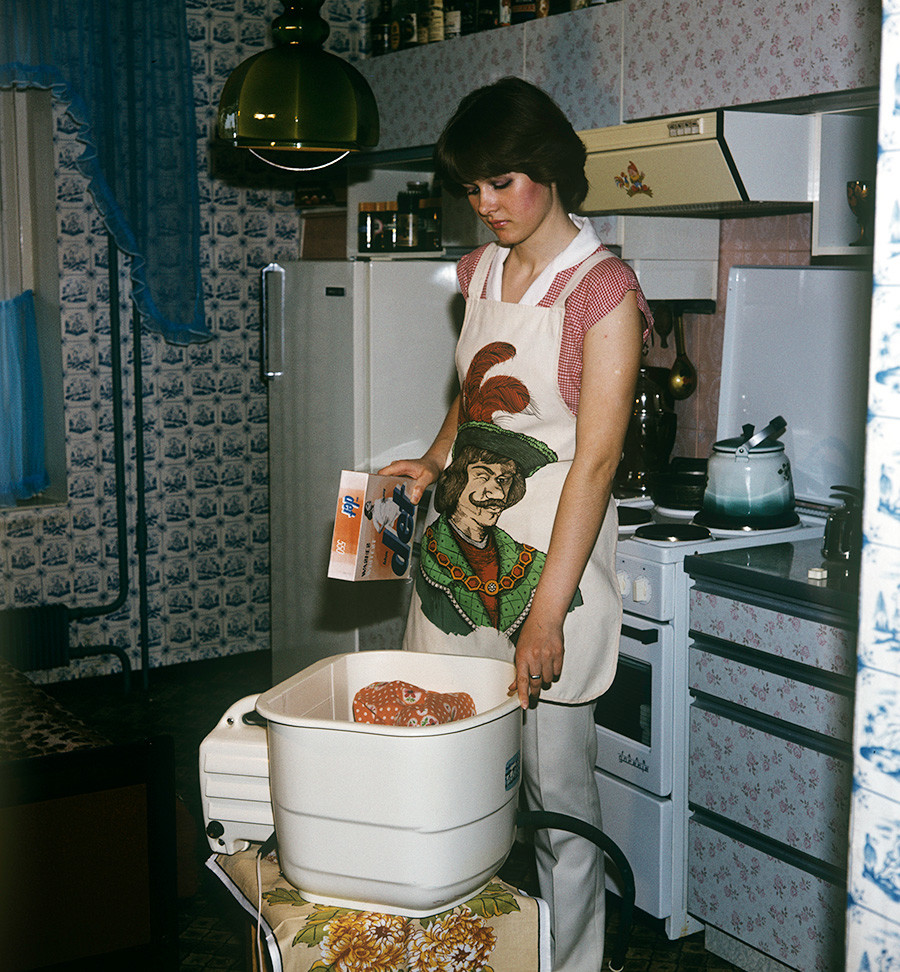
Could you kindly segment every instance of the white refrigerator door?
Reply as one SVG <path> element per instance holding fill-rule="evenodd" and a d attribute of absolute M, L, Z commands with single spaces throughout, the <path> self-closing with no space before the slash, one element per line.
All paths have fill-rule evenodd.
<path fill-rule="evenodd" d="M 437 261 L 357 262 L 354 267 L 356 332 L 359 353 L 357 361 L 358 418 L 356 448 L 357 468 L 375 472 L 393 459 L 419 457 L 432 442 L 457 391 L 454 357 L 465 301 L 457 291 L 455 262 Z"/>
<path fill-rule="evenodd" d="M 448 261 L 383 262 L 300 261 L 270 269 L 264 277 L 266 314 L 264 371 L 269 374 L 270 620 L 273 680 L 277 682 L 320 659 L 362 648 L 399 648 L 409 591 L 409 582 L 347 582 L 327 579 L 327 566 L 341 469 L 376 470 L 392 458 L 419 456 L 435 436 L 452 398 L 453 353 L 461 317 L 461 298 L 455 296 L 455 268 Z"/>

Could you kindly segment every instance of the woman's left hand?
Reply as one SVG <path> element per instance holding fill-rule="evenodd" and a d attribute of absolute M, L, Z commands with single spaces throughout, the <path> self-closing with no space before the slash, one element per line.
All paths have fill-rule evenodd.
<path fill-rule="evenodd" d="M 516 681 L 509 686 L 510 695 L 517 693 L 522 708 L 526 709 L 539 698 L 542 688 L 549 686 L 560 677 L 563 663 L 564 645 L 562 624 L 553 624 L 542 621 L 532 613 L 524 622 L 516 647 L 515 655 Z"/>

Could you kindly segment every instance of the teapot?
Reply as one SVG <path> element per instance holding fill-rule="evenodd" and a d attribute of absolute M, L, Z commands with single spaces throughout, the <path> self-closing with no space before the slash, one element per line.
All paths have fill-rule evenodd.
<path fill-rule="evenodd" d="M 754 425 L 744 424 L 741 435 L 716 442 L 708 462 L 708 480 L 698 521 L 704 525 L 726 529 L 770 529 L 794 525 L 799 519 L 794 509 L 794 494 L 790 462 L 778 437 L 786 430 L 786 422 L 782 416 L 776 416 L 763 429 L 756 431 Z"/>

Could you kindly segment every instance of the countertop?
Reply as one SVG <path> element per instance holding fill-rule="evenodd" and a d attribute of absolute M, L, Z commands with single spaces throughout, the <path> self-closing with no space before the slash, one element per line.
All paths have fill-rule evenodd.
<path fill-rule="evenodd" d="M 858 591 L 858 569 L 848 569 L 844 563 L 826 561 L 821 554 L 822 539 L 803 540 L 693 555 L 685 558 L 685 570 L 691 575 L 729 583 L 843 612 L 855 617 L 857 613 Z M 809 568 L 826 568 L 828 578 L 818 581 L 810 580 L 808 574 Z"/>

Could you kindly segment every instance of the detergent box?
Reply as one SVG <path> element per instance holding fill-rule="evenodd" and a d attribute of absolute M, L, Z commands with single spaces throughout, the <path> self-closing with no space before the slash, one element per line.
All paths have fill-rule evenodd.
<path fill-rule="evenodd" d="M 387 476 L 344 470 L 341 475 L 329 563 L 328 577 L 350 581 L 400 579 L 409 577 L 412 545 L 417 509 L 409 498 L 408 490 L 411 481 L 405 477 Z"/>

